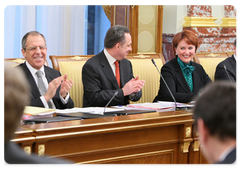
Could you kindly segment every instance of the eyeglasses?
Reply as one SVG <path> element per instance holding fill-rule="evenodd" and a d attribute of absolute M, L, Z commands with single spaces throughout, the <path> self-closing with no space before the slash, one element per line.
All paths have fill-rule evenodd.
<path fill-rule="evenodd" d="M 35 47 L 37 46 L 33 47 L 30 47 L 25 50 L 32 51 L 36 51 L 38 47 L 40 50 L 41 51 L 42 51 L 46 49 L 48 47 L 44 46 Z"/>

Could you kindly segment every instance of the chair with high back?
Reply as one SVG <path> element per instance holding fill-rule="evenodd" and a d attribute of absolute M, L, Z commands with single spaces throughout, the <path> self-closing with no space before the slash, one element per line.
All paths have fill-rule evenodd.
<path fill-rule="evenodd" d="M 10 66 L 14 67 L 20 64 L 25 62 L 27 60 L 24 58 L 5 58 L 4 61 L 8 63 Z M 46 59 L 45 65 L 48 66 L 47 60 Z"/>
<path fill-rule="evenodd" d="M 140 80 L 145 80 L 145 84 L 143 88 L 142 89 L 142 96 L 140 100 L 136 102 L 132 102 L 132 101 L 129 103 L 142 103 L 149 102 L 151 103 L 154 99 L 158 92 L 160 84 L 160 76 L 157 70 L 153 64 L 151 60 L 153 58 L 159 70 L 161 70 L 161 67 L 166 63 L 162 54 L 140 54 L 142 55 L 134 54 L 130 54 L 126 57 L 131 61 L 133 70 L 133 74 L 136 78 L 138 75 Z"/>
<path fill-rule="evenodd" d="M 67 74 L 68 75 L 68 79 L 72 79 L 74 83 L 70 91 L 69 92 L 71 97 L 74 102 L 74 106 L 77 107 L 82 107 L 83 105 L 83 93 L 82 74 L 82 68 L 86 61 L 94 55 L 84 55 L 72 56 L 74 55 L 68 56 L 56 56 L 52 55 L 50 56 L 49 56 L 52 62 L 53 67 L 56 71 L 57 70 L 63 75 Z"/>
<path fill-rule="evenodd" d="M 214 77 L 217 65 L 226 58 L 231 56 L 231 54 L 226 52 L 216 52 L 212 53 L 202 52 L 198 52 L 200 53 L 196 53 L 193 59 L 194 59 L 194 63 L 195 62 L 202 65 L 202 66 L 208 75 L 211 79 L 213 81 L 214 81 Z"/>
<path fill-rule="evenodd" d="M 20 64 L 25 62 L 26 61 L 25 58 L 6 58 L 3 60 L 11 66 L 14 67 Z"/>

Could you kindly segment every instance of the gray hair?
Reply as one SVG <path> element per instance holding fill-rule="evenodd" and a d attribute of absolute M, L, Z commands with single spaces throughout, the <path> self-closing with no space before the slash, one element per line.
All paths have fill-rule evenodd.
<path fill-rule="evenodd" d="M 110 48 L 114 47 L 117 43 L 120 43 L 122 45 L 126 42 L 125 35 L 125 33 L 130 33 L 130 31 L 127 27 L 120 25 L 116 25 L 112 27 L 108 29 L 108 30 L 105 37 L 104 42 L 104 47 L 106 48 Z"/>
<path fill-rule="evenodd" d="M 27 37 L 30 35 L 34 36 L 41 35 L 43 37 L 45 44 L 46 47 L 46 41 L 44 36 L 42 35 L 44 34 L 42 34 L 37 31 L 31 31 L 27 33 L 23 36 L 22 41 L 22 50 L 23 48 L 26 52 L 26 45 Z"/>

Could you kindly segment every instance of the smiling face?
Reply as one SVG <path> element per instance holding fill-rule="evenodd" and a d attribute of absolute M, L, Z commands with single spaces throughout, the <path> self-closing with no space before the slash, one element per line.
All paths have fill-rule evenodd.
<path fill-rule="evenodd" d="M 195 54 L 195 52 L 196 50 L 194 45 L 188 44 L 187 43 L 183 38 L 178 44 L 176 48 L 175 47 L 175 51 L 178 56 L 180 60 L 187 64 L 192 60 Z"/>
<path fill-rule="evenodd" d="M 25 57 L 27 62 L 34 68 L 38 70 L 45 64 L 46 58 L 47 49 L 46 46 L 44 39 L 41 35 L 29 35 L 27 38 L 26 44 L 26 48 L 24 49 L 22 49 L 22 53 L 24 57 Z"/>

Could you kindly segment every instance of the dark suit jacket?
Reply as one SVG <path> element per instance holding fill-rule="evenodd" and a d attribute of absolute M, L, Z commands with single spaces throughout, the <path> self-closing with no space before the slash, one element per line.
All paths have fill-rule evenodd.
<path fill-rule="evenodd" d="M 122 89 L 121 90 L 119 86 L 113 72 L 103 51 L 91 58 L 84 64 L 82 71 L 82 79 L 84 90 L 83 103 L 83 107 L 94 107 L 92 106 L 104 107 L 112 97 L 117 90 L 119 92 L 108 106 L 120 105 L 124 105 L 129 104 L 129 96 L 124 96 Z M 127 82 L 133 78 L 132 67 L 131 63 L 128 59 L 124 59 L 119 62 L 121 86 L 122 88 Z M 140 99 L 142 95 L 142 91 L 137 92 L 133 100 L 136 101 Z"/>
<path fill-rule="evenodd" d="M 24 63 L 17 66 L 19 67 L 23 70 L 30 85 L 31 89 L 31 97 L 30 106 L 44 107 L 44 106 L 40 98 L 40 96 L 41 96 L 36 83 L 31 73 L 28 68 L 27 69 L 26 63 Z M 52 99 L 57 109 L 73 108 L 74 106 L 74 104 L 71 98 L 69 97 L 68 103 L 64 105 L 60 99 L 59 90 L 60 92 L 60 86 L 59 86 L 54 97 Z M 48 83 L 49 83 L 54 79 L 60 76 L 61 76 L 60 72 L 49 67 L 45 66 L 44 67 L 45 73 Z"/>
<path fill-rule="evenodd" d="M 234 148 L 226 157 L 223 161 L 216 163 L 219 164 L 231 164 L 235 162 L 236 158 L 236 148 Z"/>
<path fill-rule="evenodd" d="M 229 80 L 229 78 L 230 76 L 231 81 L 235 82 L 236 80 L 236 61 L 233 55 L 232 56 L 227 58 L 223 61 L 218 64 L 216 68 L 215 76 L 215 80 Z M 226 66 L 227 72 L 226 71 L 224 68 L 224 64 Z M 227 74 L 228 71 L 228 75 Z M 229 77 L 227 76 L 229 75 Z"/>
<path fill-rule="evenodd" d="M 200 90 L 202 88 L 208 83 L 212 81 L 211 80 L 201 65 L 194 62 L 192 62 L 192 66 L 196 67 L 192 74 L 193 80 L 193 91 L 192 93 L 185 79 L 181 69 L 177 61 L 177 58 L 174 58 L 163 66 L 161 70 L 161 73 L 174 96 L 177 102 L 181 102 L 186 103 L 192 101 L 194 97 Z M 167 88 L 162 79 L 161 77 L 160 79 L 160 88 L 158 92 L 158 94 L 155 98 L 153 102 L 160 101 L 173 101 L 173 100 Z"/>
<path fill-rule="evenodd" d="M 45 157 L 38 157 L 37 155 L 33 154 L 30 155 L 32 156 L 27 155 L 18 145 L 12 142 L 8 142 L 7 144 L 4 144 L 4 156 L 6 163 L 11 164 L 65 164 L 74 163 L 63 159 L 53 159 Z"/>

